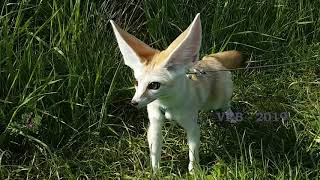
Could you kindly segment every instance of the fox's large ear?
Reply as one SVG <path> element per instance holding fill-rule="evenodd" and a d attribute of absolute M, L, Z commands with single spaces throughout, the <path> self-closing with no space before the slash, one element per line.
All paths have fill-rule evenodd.
<path fill-rule="evenodd" d="M 113 30 L 115 35 L 121 52 L 124 58 L 124 61 L 127 66 L 134 70 L 138 70 L 142 68 L 144 63 L 149 60 L 154 54 L 158 52 L 158 50 L 152 48 L 135 37 L 121 29 L 114 21 L 110 20 L 111 24 L 112 24 Z"/>
<path fill-rule="evenodd" d="M 192 65 L 193 63 L 194 62 L 198 60 L 199 52 L 201 44 L 202 33 L 200 17 L 200 14 L 198 13 L 189 27 L 179 36 L 171 43 L 169 47 L 165 50 L 167 54 L 169 54 L 167 58 L 165 63 L 165 67 L 170 67 L 179 68 L 186 68 Z"/>

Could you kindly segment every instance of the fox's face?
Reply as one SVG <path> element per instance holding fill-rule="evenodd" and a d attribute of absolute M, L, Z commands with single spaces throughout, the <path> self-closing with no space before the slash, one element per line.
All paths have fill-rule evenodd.
<path fill-rule="evenodd" d="M 159 98 L 165 97 L 178 87 L 174 86 L 177 84 L 178 77 L 185 74 L 186 69 L 193 65 L 198 58 L 199 51 L 201 43 L 201 26 L 199 13 L 197 15 L 189 27 L 178 37 L 170 45 L 167 49 L 160 51 L 152 48 L 130 34 L 120 29 L 112 20 L 111 23 L 121 52 L 124 58 L 124 63 L 132 69 L 133 69 L 135 78 L 135 87 L 136 91 L 131 103 L 135 106 L 142 107 Z"/>
<path fill-rule="evenodd" d="M 134 96 L 131 101 L 132 105 L 139 107 L 143 107 L 158 98 L 165 97 L 170 91 L 174 83 L 173 83 L 175 79 L 174 77 L 174 73 L 169 71 L 165 68 L 156 68 L 154 69 L 145 69 L 141 71 L 143 72 L 136 72 L 135 70 L 135 89 L 136 91 Z"/>

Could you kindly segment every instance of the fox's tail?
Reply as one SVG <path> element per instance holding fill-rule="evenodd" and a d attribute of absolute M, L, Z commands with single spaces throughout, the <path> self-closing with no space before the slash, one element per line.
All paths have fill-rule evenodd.
<path fill-rule="evenodd" d="M 241 67 L 244 63 L 244 59 L 241 53 L 238 51 L 232 50 L 234 51 L 226 51 L 213 54 L 208 55 L 209 57 L 213 57 L 218 61 L 227 69 L 233 69 Z"/>

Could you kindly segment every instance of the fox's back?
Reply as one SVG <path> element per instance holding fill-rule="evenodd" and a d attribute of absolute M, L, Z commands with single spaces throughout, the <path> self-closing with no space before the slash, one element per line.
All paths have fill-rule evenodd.
<path fill-rule="evenodd" d="M 227 51 L 221 53 L 213 54 L 203 57 L 201 61 L 194 65 L 192 68 L 200 72 L 192 75 L 190 78 L 192 80 L 194 88 L 200 93 L 202 94 L 203 99 L 201 104 L 203 104 L 203 109 L 218 109 L 223 108 L 226 106 L 232 95 L 233 85 L 230 71 L 226 69 L 231 69 L 239 67 L 242 62 L 241 54 L 236 51 Z"/>

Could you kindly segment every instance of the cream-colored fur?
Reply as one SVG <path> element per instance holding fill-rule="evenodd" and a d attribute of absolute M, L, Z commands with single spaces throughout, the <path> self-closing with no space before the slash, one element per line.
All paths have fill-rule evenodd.
<path fill-rule="evenodd" d="M 136 92 L 131 102 L 139 108 L 147 106 L 148 116 L 150 123 L 148 131 L 148 140 L 152 167 L 155 172 L 159 167 L 160 156 L 162 144 L 161 128 L 165 119 L 174 120 L 186 130 L 189 148 L 189 157 L 190 161 L 188 169 L 191 173 L 199 161 L 200 131 L 197 121 L 199 110 L 220 109 L 225 109 L 228 114 L 228 117 L 232 117 L 232 112 L 229 108 L 229 102 L 233 91 L 231 73 L 225 68 L 237 68 L 242 61 L 241 54 L 236 51 L 228 51 L 206 56 L 201 61 L 197 61 L 201 42 L 201 30 L 200 15 L 198 14 L 190 25 L 165 51 L 160 51 L 152 48 L 128 33 L 119 28 L 112 20 L 111 23 L 121 52 L 124 58 L 125 64 L 134 69 L 134 75 L 138 84 L 135 86 Z M 188 76 L 186 74 L 187 69 L 205 71 L 205 74 L 195 74 Z"/>

